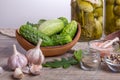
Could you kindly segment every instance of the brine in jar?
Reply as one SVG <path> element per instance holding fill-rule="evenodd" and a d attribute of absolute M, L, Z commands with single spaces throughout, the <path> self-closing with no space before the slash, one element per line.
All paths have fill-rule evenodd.
<path fill-rule="evenodd" d="M 105 32 L 106 35 L 110 34 L 118 30 L 120 30 L 120 0 L 106 0 L 106 19 Z"/>
<path fill-rule="evenodd" d="M 100 39 L 102 35 L 103 31 L 103 0 L 72 0 L 71 3 L 71 10 L 72 16 L 71 14 L 72 20 L 74 20 L 78 21 L 81 25 L 81 34 L 80 41 L 88 41 L 96 39 Z"/>

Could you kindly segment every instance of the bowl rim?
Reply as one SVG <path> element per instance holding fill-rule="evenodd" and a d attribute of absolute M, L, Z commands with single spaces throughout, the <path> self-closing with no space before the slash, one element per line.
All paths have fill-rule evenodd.
<path fill-rule="evenodd" d="M 79 23 L 77 23 L 77 30 L 76 35 L 72 41 L 68 43 L 63 45 L 53 46 L 45 46 L 47 47 L 39 46 L 44 49 L 45 48 L 49 48 L 47 49 L 53 48 L 57 48 L 64 47 L 68 46 L 76 40 L 78 41 L 77 38 L 79 37 L 80 38 L 81 31 L 81 27 Z M 16 29 L 16 34 L 18 34 L 20 38 L 21 37 L 27 44 L 29 44 L 35 47 L 35 45 L 28 41 L 23 37 L 20 35 L 19 30 L 20 29 Z"/>
<path fill-rule="evenodd" d="M 107 56 L 105 56 L 104 59 L 105 62 L 110 65 L 115 66 L 120 66 L 120 64 L 115 64 L 110 61 L 112 60 L 107 59 Z"/>

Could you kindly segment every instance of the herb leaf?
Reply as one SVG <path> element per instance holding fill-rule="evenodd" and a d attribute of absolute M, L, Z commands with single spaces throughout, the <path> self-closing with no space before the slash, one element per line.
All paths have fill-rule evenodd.
<path fill-rule="evenodd" d="M 65 69 L 71 67 L 69 66 L 78 64 L 78 61 L 73 57 L 69 57 L 67 58 L 61 58 L 61 60 L 55 60 L 47 62 L 44 64 L 42 65 L 45 67 L 57 68 L 62 67 Z"/>
<path fill-rule="evenodd" d="M 65 69 L 71 67 L 69 66 L 78 64 L 82 57 L 82 50 L 79 50 L 74 52 L 74 56 L 66 58 L 61 58 L 61 60 L 54 59 L 53 61 L 49 61 L 43 64 L 43 67 L 58 68 L 61 67 Z"/>
<path fill-rule="evenodd" d="M 82 57 L 82 53 L 83 53 L 81 49 L 79 50 L 74 52 L 74 55 L 78 62 L 79 61 L 80 61 Z"/>

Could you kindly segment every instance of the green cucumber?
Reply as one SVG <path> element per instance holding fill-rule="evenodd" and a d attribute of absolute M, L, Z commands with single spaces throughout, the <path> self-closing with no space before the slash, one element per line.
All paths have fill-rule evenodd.
<path fill-rule="evenodd" d="M 51 19 L 53 20 L 48 20 L 42 23 L 39 27 L 39 31 L 40 31 L 48 36 L 52 36 L 53 35 L 60 32 L 64 27 L 65 25 L 63 20 L 59 19 Z"/>
<path fill-rule="evenodd" d="M 69 22 L 67 26 L 66 24 L 66 26 L 62 31 L 60 34 L 61 35 L 67 34 L 71 36 L 72 40 L 73 39 L 76 33 L 77 29 L 77 22 L 74 20 L 73 19 L 70 23 Z"/>
<path fill-rule="evenodd" d="M 54 35 L 51 37 L 54 42 L 54 45 L 63 45 L 68 43 L 72 41 L 72 37 L 71 39 L 70 35 L 65 34 L 63 35 Z"/>
<path fill-rule="evenodd" d="M 35 45 L 38 43 L 39 39 L 42 39 L 42 43 L 41 46 L 53 46 L 53 41 L 47 36 L 43 33 L 37 30 L 37 28 L 33 27 L 30 25 L 22 25 L 19 30 L 20 34 L 28 41 Z"/>

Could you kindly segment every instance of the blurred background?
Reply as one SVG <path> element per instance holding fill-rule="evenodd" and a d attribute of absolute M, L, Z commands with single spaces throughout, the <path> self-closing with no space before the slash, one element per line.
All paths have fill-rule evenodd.
<path fill-rule="evenodd" d="M 17 28 L 21 25 L 26 23 L 28 21 L 34 23 L 38 23 L 36 22 L 40 19 L 50 19 L 57 18 L 61 16 L 63 16 L 67 18 L 69 19 L 67 20 L 71 20 L 70 15 L 71 17 L 71 13 L 70 2 L 72 0 L 0 0 L 0 27 L 6 27 L 6 28 L 10 27 Z"/>

